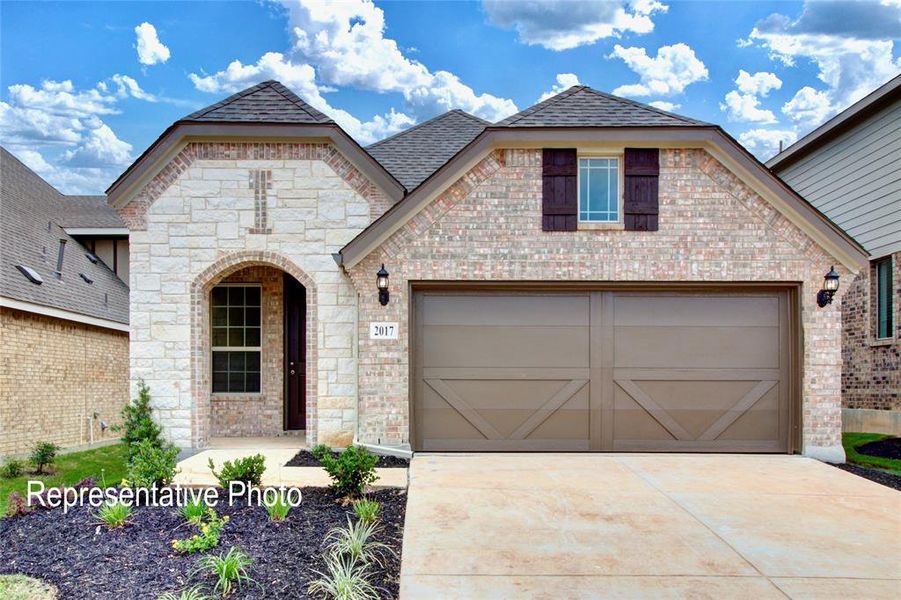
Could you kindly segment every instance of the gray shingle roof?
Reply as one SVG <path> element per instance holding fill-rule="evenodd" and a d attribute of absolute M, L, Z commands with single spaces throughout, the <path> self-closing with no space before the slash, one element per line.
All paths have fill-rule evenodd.
<path fill-rule="evenodd" d="M 0 148 L 0 296 L 125 324 L 128 324 L 129 288 L 114 273 L 101 262 L 94 264 L 86 257 L 86 249 L 60 227 L 60 223 L 69 208 L 65 205 L 69 200 L 28 168 L 4 148 Z M 24 265 L 36 271 L 44 281 L 40 286 L 32 283 L 17 269 L 17 265 Z M 61 280 L 56 277 L 55 270 L 61 238 L 66 241 Z M 88 285 L 78 274 L 83 273 L 94 282 Z"/>
<path fill-rule="evenodd" d="M 279 82 L 270 80 L 241 91 L 223 100 L 184 117 L 182 121 L 227 122 L 290 123 L 324 124 L 334 122 L 328 116 L 315 109 Z"/>
<path fill-rule="evenodd" d="M 106 196 L 92 196 L 62 195 L 62 211 L 58 218 L 58 224 L 65 228 L 127 228 L 119 216 L 117 212 L 108 205 Z"/>
<path fill-rule="evenodd" d="M 585 86 L 574 86 L 495 124 L 498 127 L 612 127 L 657 126 L 709 126 L 710 124 L 677 115 L 640 103 L 601 92 Z"/>
<path fill-rule="evenodd" d="M 415 188 L 482 132 L 490 123 L 456 108 L 367 147 L 367 151 L 410 191 Z"/>

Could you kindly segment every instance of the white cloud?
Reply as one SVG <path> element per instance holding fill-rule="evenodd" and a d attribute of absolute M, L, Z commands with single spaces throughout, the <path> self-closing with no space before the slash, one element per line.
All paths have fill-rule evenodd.
<path fill-rule="evenodd" d="M 515 30 L 520 41 L 530 45 L 539 45 L 551 50 L 560 51 L 594 43 L 601 39 L 620 36 L 624 33 L 646 34 L 654 30 L 654 23 L 651 17 L 656 13 L 665 13 L 669 7 L 655 0 L 615 1 L 602 2 L 579 0 L 535 1 L 483 0 L 483 7 L 491 23 L 503 28 Z"/>
<path fill-rule="evenodd" d="M 796 141 L 798 136 L 797 132 L 793 130 L 779 129 L 751 129 L 738 135 L 739 142 L 760 159 L 764 161 L 776 155 L 779 151 L 780 142 L 782 142 L 784 148 Z"/>
<path fill-rule="evenodd" d="M 344 110 L 332 107 L 320 93 L 328 89 L 317 85 L 314 69 L 309 64 L 294 64 L 282 54 L 275 52 L 268 52 L 262 56 L 256 64 L 246 65 L 237 60 L 229 64 L 226 69 L 210 75 L 203 76 L 191 73 L 189 77 L 197 89 L 211 93 L 232 93 L 246 88 L 265 80 L 276 79 L 291 89 L 312 106 L 331 117 L 353 137 L 364 145 L 398 132 L 416 122 L 406 114 L 391 110 L 387 115 L 377 115 L 367 122 L 363 122 Z"/>
<path fill-rule="evenodd" d="M 735 81 L 739 91 L 745 94 L 751 94 L 763 97 L 766 97 L 770 91 L 780 89 L 783 83 L 780 78 L 773 73 L 767 72 L 758 72 L 753 75 L 740 68 L 739 74 Z"/>
<path fill-rule="evenodd" d="M 63 153 L 62 162 L 69 166 L 77 168 L 102 168 L 107 167 L 114 168 L 128 165 L 131 161 L 132 145 L 119 139 L 108 125 L 96 118 L 88 120 L 88 129 L 81 144 L 74 148 Z"/>
<path fill-rule="evenodd" d="M 640 78 L 640 83 L 620 86 L 613 91 L 614 94 L 628 96 L 672 95 L 681 93 L 690 84 L 708 79 L 708 71 L 705 65 L 695 54 L 694 50 L 684 43 L 678 43 L 673 45 L 660 47 L 655 57 L 649 56 L 644 48 L 633 47 L 627 48 L 617 44 L 608 58 L 621 58 Z"/>
<path fill-rule="evenodd" d="M 142 89 L 139 85 L 136 80 L 128 76 L 119 74 L 115 74 L 110 78 L 117 85 L 117 97 L 122 98 L 130 96 L 140 100 L 151 102 L 157 102 L 158 98 Z M 102 82 L 98 86 L 103 86 L 106 90 L 106 84 Z"/>
<path fill-rule="evenodd" d="M 574 86 L 580 85 L 580 82 L 576 74 L 571 73 L 561 73 L 556 76 L 556 84 L 551 87 L 551 89 L 545 92 L 539 97 L 538 102 L 541 102 L 566 90 Z"/>
<path fill-rule="evenodd" d="M 152 65 L 160 63 L 165 63 L 170 57 L 170 49 L 159 40 L 156 29 L 153 25 L 147 22 L 144 22 L 135 27 L 136 39 L 136 48 L 140 64 L 146 65 Z"/>
<path fill-rule="evenodd" d="M 650 105 L 661 110 L 671 112 L 680 109 L 681 105 L 666 101 L 658 100 L 647 103 Z"/>
<path fill-rule="evenodd" d="M 798 90 L 794 97 L 783 105 L 782 112 L 793 121 L 799 123 L 811 126 L 819 125 L 835 112 L 835 108 L 831 104 L 830 96 L 827 92 L 815 89 L 809 86 L 805 86 Z"/>
<path fill-rule="evenodd" d="M 773 112 L 767 109 L 763 109 L 759 107 L 760 100 L 753 94 L 748 93 L 744 94 L 734 90 L 727 93 L 725 97 L 725 103 L 720 104 L 720 109 L 726 112 L 731 120 L 770 124 L 775 123 L 777 120 Z"/>

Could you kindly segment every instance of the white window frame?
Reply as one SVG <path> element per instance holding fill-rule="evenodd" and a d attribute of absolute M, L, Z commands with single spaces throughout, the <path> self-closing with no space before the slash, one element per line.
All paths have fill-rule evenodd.
<path fill-rule="evenodd" d="M 210 345 L 209 365 L 210 387 L 210 393 L 216 396 L 258 396 L 263 394 L 263 368 L 262 341 L 264 337 L 263 296 L 262 283 L 229 282 L 216 284 L 210 291 L 209 306 L 209 323 L 210 329 L 209 333 Z M 232 287 L 255 288 L 260 290 L 260 346 L 243 346 L 239 347 L 229 346 L 212 346 L 213 330 L 213 311 L 212 294 L 214 289 L 221 287 Z M 260 389 L 256 391 L 232 392 L 217 392 L 213 391 L 214 363 L 213 358 L 213 352 L 255 352 L 260 353 Z"/>
<path fill-rule="evenodd" d="M 624 155 L 612 153 L 581 153 L 577 155 L 577 215 L 579 227 L 588 229 L 593 228 L 615 228 L 623 225 L 624 221 Z M 608 221 L 590 220 L 583 220 L 581 206 L 581 189 L 582 185 L 581 168 L 581 159 L 602 159 L 615 160 L 617 165 L 617 219 Z"/>

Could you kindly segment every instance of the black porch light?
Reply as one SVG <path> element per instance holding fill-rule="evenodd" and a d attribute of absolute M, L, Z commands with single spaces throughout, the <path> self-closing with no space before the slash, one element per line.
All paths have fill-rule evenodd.
<path fill-rule="evenodd" d="M 382 306 L 388 305 L 389 299 L 389 275 L 383 263 L 377 274 L 377 285 L 379 297 L 379 301 Z"/>
<path fill-rule="evenodd" d="M 839 274 L 835 271 L 834 266 L 830 268 L 830 270 L 824 277 L 824 287 L 817 293 L 817 303 L 820 308 L 824 307 L 832 302 L 835 293 L 839 287 Z"/>

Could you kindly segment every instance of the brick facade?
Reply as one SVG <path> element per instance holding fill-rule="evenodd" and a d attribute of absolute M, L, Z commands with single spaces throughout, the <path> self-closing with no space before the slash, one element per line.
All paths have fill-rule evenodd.
<path fill-rule="evenodd" d="M 267 267 L 292 274 L 307 291 L 307 441 L 344 445 L 353 439 L 356 416 L 356 291 L 331 256 L 389 207 L 390 201 L 329 143 L 189 143 L 119 212 L 131 229 L 131 380 L 146 379 L 167 437 L 181 447 L 203 447 L 211 435 L 274 432 L 276 404 L 281 405 L 281 387 L 273 378 L 263 401 L 246 403 L 209 397 L 209 290 L 222 279 L 249 267 Z M 251 181 L 258 170 L 266 171 L 264 198 Z M 264 412 L 266 424 L 238 426 L 241 420 L 251 420 Z M 266 232 L 260 232 L 261 202 L 265 202 Z"/>
<path fill-rule="evenodd" d="M 821 309 L 814 302 L 829 266 L 836 262 L 803 232 L 703 150 L 662 150 L 660 157 L 659 232 L 604 231 L 546 232 L 541 231 L 541 149 L 517 149 L 492 152 L 350 271 L 359 295 L 359 433 L 361 440 L 377 443 L 407 443 L 409 432 L 409 282 L 431 280 L 500 281 L 671 281 L 724 282 L 760 281 L 801 283 L 803 340 L 802 441 L 805 454 L 841 458 L 840 350 L 842 289 L 833 304 Z M 373 275 L 383 261 L 391 274 L 391 301 L 387 307 L 379 306 L 372 282 Z M 371 321 L 398 321 L 401 330 L 398 341 L 369 341 L 367 331 Z M 835 265 L 846 281 L 848 274 Z"/>
<path fill-rule="evenodd" d="M 892 257 L 893 264 L 894 302 L 894 319 L 895 337 L 888 340 L 877 340 L 875 335 L 876 289 L 875 269 L 871 267 L 869 272 L 859 274 L 850 286 L 844 298 L 842 309 L 843 330 L 842 335 L 842 397 L 843 407 L 849 409 L 901 410 L 901 312 L 901 253 L 895 253 Z"/>
<path fill-rule="evenodd" d="M 128 337 L 127 333 L 6 308 L 0 308 L 0 427 L 0 455 L 26 453 L 36 441 L 49 441 L 64 447 L 79 446 L 94 441 L 114 439 L 119 435 L 108 430 L 102 432 L 100 420 L 111 426 L 119 422 L 121 409 L 128 400 Z"/>

